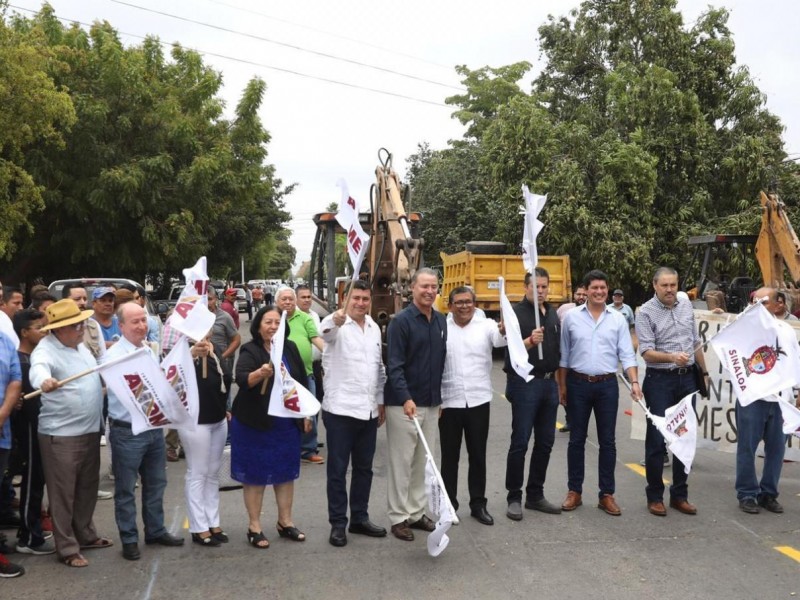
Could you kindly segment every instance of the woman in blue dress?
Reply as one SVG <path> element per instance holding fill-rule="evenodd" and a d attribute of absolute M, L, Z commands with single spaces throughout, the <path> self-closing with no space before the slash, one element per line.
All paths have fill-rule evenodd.
<path fill-rule="evenodd" d="M 249 517 L 247 540 L 254 547 L 264 549 L 270 545 L 262 530 L 260 519 L 265 486 L 273 486 L 278 509 L 277 529 L 280 536 L 297 541 L 305 541 L 305 535 L 295 527 L 292 517 L 294 482 L 299 476 L 301 432 L 310 426 L 310 420 L 277 417 L 267 414 L 274 380 L 274 366 L 270 361 L 271 342 L 276 335 L 284 335 L 283 365 L 298 384 L 308 386 L 303 363 L 296 346 L 288 338 L 288 324 L 279 332 L 281 317 L 279 309 L 273 306 L 265 306 L 258 311 L 251 323 L 252 340 L 241 347 L 234 378 L 240 389 L 232 405 L 231 434 L 231 477 L 243 484 L 244 501 Z"/>

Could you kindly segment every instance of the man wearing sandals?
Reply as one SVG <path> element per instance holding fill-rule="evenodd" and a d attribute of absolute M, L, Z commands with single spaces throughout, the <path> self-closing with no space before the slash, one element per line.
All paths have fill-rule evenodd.
<path fill-rule="evenodd" d="M 145 543 L 167 546 L 183 546 L 184 540 L 169 534 L 164 525 L 163 495 L 167 484 L 166 469 L 166 449 L 163 431 L 159 429 L 150 429 L 136 435 L 132 434 L 130 414 L 117 396 L 108 390 L 108 411 L 111 436 L 112 460 L 115 482 L 115 516 L 123 547 L 122 556 L 128 560 L 138 560 L 140 556 L 136 515 L 136 478 L 141 473 L 142 489 L 142 512 L 145 534 Z M 148 328 L 147 314 L 143 308 L 136 303 L 130 302 L 120 306 L 117 315 L 122 337 L 105 355 L 105 360 L 109 361 L 131 353 L 146 346 L 145 342 Z M 152 359 L 156 360 L 155 354 L 149 349 Z"/>
<path fill-rule="evenodd" d="M 88 563 L 79 550 L 110 547 L 113 542 L 98 535 L 93 520 L 99 482 L 100 458 L 100 436 L 103 395 L 99 374 L 92 373 L 62 385 L 60 381 L 96 366 L 96 361 L 86 346 L 82 344 L 86 320 L 93 314 L 93 310 L 81 310 L 72 299 L 63 299 L 47 307 L 48 325 L 41 330 L 53 332 L 41 340 L 31 354 L 30 382 L 33 388 L 42 390 L 38 435 L 48 497 L 54 528 L 54 539 L 59 559 L 71 567 L 86 567 Z"/>

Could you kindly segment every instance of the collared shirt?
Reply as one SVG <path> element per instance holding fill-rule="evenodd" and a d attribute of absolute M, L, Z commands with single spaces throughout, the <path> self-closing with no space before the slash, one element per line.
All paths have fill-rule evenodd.
<path fill-rule="evenodd" d="M 611 306 L 606 306 L 597 322 L 589 311 L 588 303 L 568 312 L 563 321 L 560 343 L 561 358 L 559 367 L 572 369 L 587 375 L 601 375 L 615 372 L 620 361 L 625 369 L 636 366 L 636 359 L 627 322 L 623 315 Z"/>
<path fill-rule="evenodd" d="M 542 359 L 539 358 L 538 346 L 533 346 L 528 349 L 528 361 L 534 367 L 535 371 L 548 373 L 556 371 L 559 366 L 561 325 L 555 309 L 546 301 L 543 306 L 546 312 L 542 316 L 540 311 L 540 326 L 544 328 L 544 336 L 542 344 Z M 523 340 L 531 335 L 536 326 L 535 313 L 536 307 L 525 297 L 512 308 L 517 316 Z M 504 370 L 509 376 L 518 376 L 511 365 L 508 351 L 506 351 Z"/>
<path fill-rule="evenodd" d="M 564 318 L 569 311 L 578 306 L 576 303 L 572 302 L 573 303 L 566 303 L 559 306 L 557 310 L 557 315 L 562 323 L 563 323 Z"/>
<path fill-rule="evenodd" d="M 13 327 L 13 322 L 9 316 L 4 312 L 0 310 L 0 332 L 6 335 L 14 345 L 15 351 L 19 346 L 19 339 Z"/>
<path fill-rule="evenodd" d="M 312 310 L 309 310 L 308 314 L 312 319 L 317 329 L 318 333 L 322 332 L 321 331 L 321 320 L 319 314 Z M 316 362 L 322 359 L 322 352 L 312 344 L 312 362 Z"/>
<path fill-rule="evenodd" d="M 289 324 L 290 332 L 288 338 L 294 342 L 298 349 L 301 357 L 305 366 L 307 375 L 312 375 L 313 371 L 313 357 L 311 340 L 319 335 L 317 327 L 310 315 L 296 308 L 291 317 L 286 318 Z"/>
<path fill-rule="evenodd" d="M 335 414 L 365 420 L 377 417 L 378 404 L 383 404 L 383 399 L 386 376 L 382 358 L 382 341 L 380 328 L 369 315 L 365 315 L 364 329 L 347 315 L 343 327 L 336 327 L 333 321 L 333 315 L 329 315 L 321 323 L 322 338 L 324 342 L 324 350 L 322 354 L 325 393 L 322 406 L 325 411 Z"/>
<path fill-rule="evenodd" d="M 38 431 L 42 434 L 56 436 L 77 436 L 100 431 L 102 420 L 103 394 L 100 376 L 95 372 L 70 382 L 51 392 L 42 394 Z M 77 349 L 64 346 L 52 332 L 41 340 L 31 354 L 30 384 L 36 389 L 41 388 L 43 382 L 49 378 L 61 380 L 97 366 L 96 360 L 84 344 L 79 344 Z"/>
<path fill-rule="evenodd" d="M 22 381 L 22 376 L 19 358 L 13 340 L 0 331 L 0 404 L 4 403 L 6 389 L 9 384 L 15 381 Z M 11 436 L 10 423 L 11 419 L 7 417 L 0 431 L 0 449 L 10 449 L 12 440 Z"/>
<path fill-rule="evenodd" d="M 635 318 L 634 313 L 631 307 L 624 303 L 618 308 L 614 303 L 607 305 L 614 309 L 621 314 L 622 314 L 628 323 L 629 327 L 634 327 L 635 322 Z"/>
<path fill-rule="evenodd" d="M 441 402 L 441 384 L 446 354 L 447 336 L 446 318 L 434 309 L 429 320 L 413 303 L 395 315 L 389 325 L 387 334 L 388 348 L 387 383 L 384 397 L 386 405 L 401 406 L 410 398 L 417 406 L 428 407 L 439 406 Z"/>
<path fill-rule="evenodd" d="M 649 350 L 668 353 L 683 352 L 689 355 L 687 366 L 693 365 L 695 349 L 700 342 L 693 311 L 690 301 L 677 298 L 672 307 L 667 307 L 655 296 L 640 308 L 637 316 L 635 329 L 639 342 L 639 350 L 642 356 Z M 674 365 L 667 363 L 648 363 L 647 367 L 655 369 L 673 369 Z"/>
<path fill-rule="evenodd" d="M 453 319 L 448 320 L 447 352 L 442 382 L 442 408 L 467 408 L 481 405 L 491 401 L 493 394 L 491 382 L 492 356 L 492 348 L 506 347 L 507 343 L 505 336 L 499 332 L 498 324 L 492 320 L 473 317 L 465 326 L 459 326 Z"/>
<path fill-rule="evenodd" d="M 108 401 L 108 416 L 113 419 L 131 423 L 131 417 L 129 411 L 118 397 L 113 393 L 111 389 L 107 389 Z M 104 357 L 103 362 L 107 362 L 134 352 L 139 349 L 123 336 L 119 341 L 110 348 Z M 143 345 L 149 349 L 149 354 L 154 361 L 158 362 L 155 354 L 152 349 L 147 343 Z"/>

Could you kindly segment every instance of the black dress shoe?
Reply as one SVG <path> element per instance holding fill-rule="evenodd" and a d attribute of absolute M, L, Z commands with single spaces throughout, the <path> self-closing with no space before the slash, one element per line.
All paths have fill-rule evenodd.
<path fill-rule="evenodd" d="M 360 523 L 351 523 L 348 529 L 349 532 L 355 534 L 361 534 L 372 537 L 384 537 L 388 534 L 385 528 L 378 526 L 368 520 Z"/>
<path fill-rule="evenodd" d="M 344 527 L 332 527 L 329 539 L 330 544 L 336 547 L 344 547 L 347 543 L 347 539 Z"/>
<path fill-rule="evenodd" d="M 145 540 L 145 544 L 150 545 L 158 544 L 158 545 L 175 547 L 176 546 L 182 546 L 184 543 L 184 539 L 174 536 L 169 533 L 165 533 L 159 537 Z"/>
<path fill-rule="evenodd" d="M 141 555 L 138 546 L 136 542 L 132 543 L 122 543 L 122 553 L 123 557 L 127 560 L 139 560 Z"/>
<path fill-rule="evenodd" d="M 494 523 L 493 517 L 487 511 L 486 507 L 478 507 L 471 510 L 471 516 L 473 517 L 481 523 L 485 525 L 493 525 Z"/>

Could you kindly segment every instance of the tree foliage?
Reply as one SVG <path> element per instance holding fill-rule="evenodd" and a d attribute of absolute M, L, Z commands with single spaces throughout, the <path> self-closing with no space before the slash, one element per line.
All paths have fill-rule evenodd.
<path fill-rule="evenodd" d="M 115 29 L 108 22 L 96 22 L 89 30 L 61 24 L 47 4 L 33 19 L 14 18 L 12 26 L 16 36 L 34 40 L 54 57 L 38 71 L 56 89 L 67 89 L 76 118 L 70 130 L 61 132 L 64 142 L 61 146 L 37 144 L 26 149 L 24 166 L 43 191 L 44 211 L 29 230 L 18 236 L 19 254 L 27 258 L 23 270 L 51 279 L 58 276 L 127 274 L 141 278 L 150 273 L 177 274 L 205 253 L 212 271 L 238 270 L 239 261 L 265 237 L 277 232 L 288 219 L 281 200 L 285 191 L 267 160 L 268 135 L 258 115 L 267 84 L 255 78 L 246 87 L 231 119 L 223 118 L 220 74 L 206 65 L 197 53 L 175 45 L 167 58 L 158 39 L 148 38 L 138 46 L 124 47 Z"/>
<path fill-rule="evenodd" d="M 687 255 L 685 241 L 689 234 L 713 231 L 724 225 L 748 228 L 727 233 L 755 233 L 750 220 L 736 218 L 744 208 L 758 214 L 757 193 L 777 177 L 789 191 L 788 204 L 796 204 L 797 176 L 781 166 L 784 155 L 780 120 L 765 108 L 765 99 L 745 67 L 736 63 L 734 42 L 727 24 L 728 12 L 710 8 L 690 26 L 685 25 L 674 0 L 587 0 L 565 17 L 551 17 L 539 29 L 540 46 L 546 64 L 528 93 L 513 91 L 525 68 L 460 70 L 468 93 L 448 99 L 461 108 L 453 115 L 468 126 L 466 139 L 475 141 L 488 196 L 502 208 L 496 212 L 498 237 L 516 247 L 522 235 L 520 186 L 524 183 L 550 198 L 542 216 L 545 226 L 539 242 L 541 253 L 569 253 L 576 274 L 598 267 L 608 271 L 614 283 L 642 291 L 655 265 L 683 266 Z M 415 177 L 422 182 L 433 169 L 432 162 Z M 472 157 L 450 167 L 455 171 L 466 169 Z M 456 202 L 444 194 L 441 201 Z M 466 141 L 458 141 L 449 153 Z"/>

